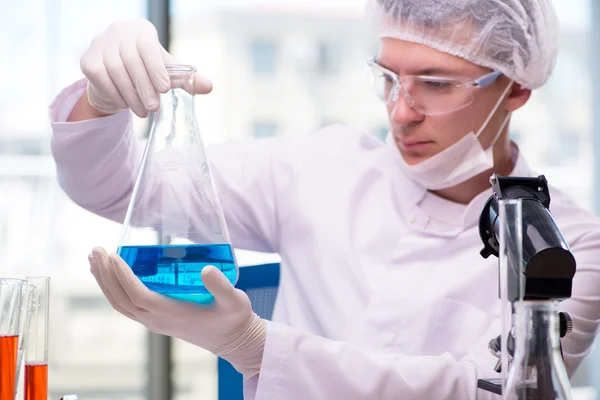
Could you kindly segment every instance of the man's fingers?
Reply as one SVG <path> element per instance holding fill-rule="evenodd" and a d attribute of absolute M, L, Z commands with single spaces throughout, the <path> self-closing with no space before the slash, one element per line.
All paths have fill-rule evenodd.
<path fill-rule="evenodd" d="M 159 97 L 158 92 L 154 85 L 147 69 L 136 47 L 136 43 L 129 41 L 125 41 L 121 43 L 120 50 L 121 59 L 128 73 L 140 99 L 147 110 L 152 111 L 156 111 L 159 106 Z"/>
<path fill-rule="evenodd" d="M 113 308 L 120 313 L 133 320 L 139 323 L 134 314 L 122 307 L 114 297 L 104 281 L 100 272 L 100 269 L 105 268 L 104 263 L 106 262 L 107 258 L 106 252 L 101 248 L 95 248 L 93 252 L 87 257 L 90 264 L 90 269 L 92 274 L 96 280 L 101 290 Z"/>
<path fill-rule="evenodd" d="M 209 79 L 198 73 L 194 74 L 194 83 L 193 94 L 209 94 L 213 89 L 213 84 Z M 181 64 L 176 60 L 174 59 L 172 55 L 167 52 L 164 48 L 161 48 L 162 55 L 164 63 L 168 66 L 172 65 Z"/>
<path fill-rule="evenodd" d="M 194 94 L 210 94 L 213 89 L 213 85 L 211 81 L 207 78 L 203 76 L 198 73 L 196 73 L 194 79 Z"/>
<path fill-rule="evenodd" d="M 158 40 L 158 37 L 154 35 L 149 35 L 151 36 L 138 37 L 136 45 L 139 55 L 143 61 L 148 74 L 156 90 L 161 93 L 166 93 L 170 88 L 170 83 L 168 74 L 165 65 L 164 58 L 162 54 L 164 50 Z"/>
<path fill-rule="evenodd" d="M 177 64 L 177 61 L 174 60 L 173 56 L 169 53 L 161 46 L 160 50 L 161 54 L 164 64 L 168 66 L 168 65 Z"/>
<path fill-rule="evenodd" d="M 103 50 L 103 57 L 104 65 L 112 81 L 119 91 L 122 97 L 126 102 L 131 110 L 140 118 L 144 118 L 148 115 L 148 111 L 144 105 L 125 66 L 120 54 L 120 43 L 109 46 L 107 45 Z M 143 61 L 137 60 L 141 63 Z"/>
<path fill-rule="evenodd" d="M 120 306 L 129 312 L 135 315 L 137 319 L 142 315 L 148 311 L 136 305 L 130 298 L 128 294 L 119 280 L 111 259 L 103 249 L 100 253 L 96 248 L 91 254 L 98 260 L 100 268 L 99 269 L 101 277 L 107 288 L 112 296 Z"/>
<path fill-rule="evenodd" d="M 227 278 L 220 270 L 213 266 L 205 266 L 201 272 L 201 278 L 203 283 L 206 288 L 215 298 L 216 303 L 220 305 L 227 306 L 237 303 L 236 289 L 229 281 Z"/>
<path fill-rule="evenodd" d="M 160 311 L 160 301 L 162 297 L 161 295 L 147 288 L 141 280 L 137 277 L 136 277 L 131 269 L 119 255 L 115 254 L 111 254 L 109 257 L 117 279 L 125 292 L 133 304 L 145 310 L 152 312 Z"/>

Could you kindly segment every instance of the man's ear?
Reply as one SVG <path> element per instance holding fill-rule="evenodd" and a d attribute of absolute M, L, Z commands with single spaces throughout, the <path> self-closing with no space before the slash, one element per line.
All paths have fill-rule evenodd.
<path fill-rule="evenodd" d="M 506 107 L 508 111 L 513 112 L 525 105 L 529 99 L 531 95 L 531 90 L 524 88 L 519 84 L 515 82 L 509 92 L 506 103 Z"/>

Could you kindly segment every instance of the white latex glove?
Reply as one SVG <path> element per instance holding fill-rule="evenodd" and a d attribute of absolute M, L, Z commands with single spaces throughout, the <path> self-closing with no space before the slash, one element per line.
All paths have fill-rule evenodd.
<path fill-rule="evenodd" d="M 159 106 L 159 93 L 166 93 L 170 88 L 170 81 L 165 65 L 174 63 L 171 55 L 160 45 L 156 28 L 144 18 L 131 21 L 113 23 L 103 32 L 95 37 L 80 60 L 80 66 L 83 73 L 88 79 L 87 90 L 88 103 L 102 113 L 111 114 L 129 108 L 140 117 L 146 117 L 149 111 L 156 111 Z M 196 73 L 195 80 L 194 94 L 208 94 L 212 89 L 212 82 Z"/>
<path fill-rule="evenodd" d="M 250 301 L 246 293 L 233 287 L 226 277 L 216 267 L 205 267 L 201 273 L 201 278 L 205 286 L 216 299 L 211 306 L 201 306 L 169 298 L 148 289 L 133 273 L 131 269 L 120 256 L 114 254 L 108 255 L 103 248 L 95 248 L 88 258 L 91 266 L 91 271 L 104 294 L 114 309 L 133 320 L 142 324 L 152 332 L 178 338 L 203 348 L 228 361 L 247 378 L 259 374 L 266 337 L 266 322 L 253 312 Z"/>

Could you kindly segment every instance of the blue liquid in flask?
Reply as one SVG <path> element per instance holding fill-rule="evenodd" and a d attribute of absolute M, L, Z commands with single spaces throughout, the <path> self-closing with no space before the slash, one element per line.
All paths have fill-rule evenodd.
<path fill-rule="evenodd" d="M 227 244 L 221 244 L 195 245 L 159 245 L 137 246 L 121 246 L 117 252 L 132 269 L 134 274 L 151 290 L 172 298 L 204 305 L 212 304 L 214 297 L 207 290 L 201 281 L 200 272 L 205 266 L 212 265 L 220 269 L 232 284 L 236 281 L 237 272 L 231 246 Z"/>

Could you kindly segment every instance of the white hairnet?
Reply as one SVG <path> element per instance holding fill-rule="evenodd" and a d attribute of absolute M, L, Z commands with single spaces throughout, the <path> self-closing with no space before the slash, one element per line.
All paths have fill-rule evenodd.
<path fill-rule="evenodd" d="M 367 0 L 367 16 L 375 26 L 380 37 L 390 37 L 422 44 L 447 53 L 458 56 L 476 64 L 500 71 L 526 88 L 534 89 L 544 84 L 549 77 L 554 67 L 558 44 L 558 20 L 550 0 Z"/>

